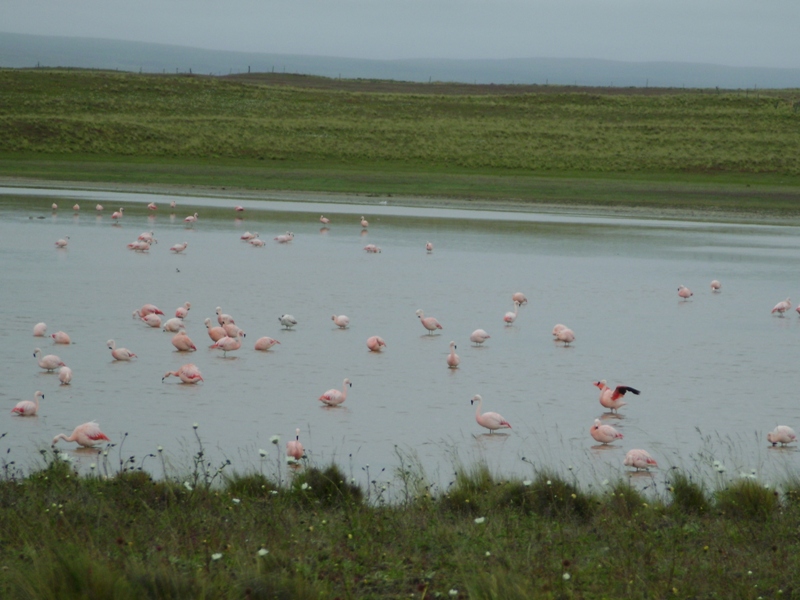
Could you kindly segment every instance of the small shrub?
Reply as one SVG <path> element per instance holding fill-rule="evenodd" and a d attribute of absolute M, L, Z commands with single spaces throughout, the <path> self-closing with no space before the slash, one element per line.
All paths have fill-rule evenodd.
<path fill-rule="evenodd" d="M 529 485 L 532 511 L 540 516 L 553 517 L 573 517 L 588 518 L 592 512 L 592 504 L 589 496 L 580 491 L 576 486 L 551 473 L 542 472 Z"/>
<path fill-rule="evenodd" d="M 270 492 L 278 489 L 276 485 L 265 476 L 258 473 L 243 475 L 234 472 L 233 474 L 225 478 L 225 490 L 232 495 L 240 497 L 262 497 Z"/>
<path fill-rule="evenodd" d="M 613 508 L 614 512 L 619 515 L 629 518 L 646 505 L 649 504 L 648 500 L 640 491 L 633 487 L 626 481 L 619 480 L 611 488 L 610 496 L 608 499 L 608 505 Z"/>
<path fill-rule="evenodd" d="M 771 489 L 766 488 L 755 480 L 747 479 L 742 479 L 733 483 L 728 487 L 716 492 L 716 506 L 723 514 L 739 518 L 747 518 L 761 520 L 765 520 L 779 508 L 778 493 Z"/>
<path fill-rule="evenodd" d="M 363 492 L 357 485 L 348 483 L 346 477 L 337 466 L 332 464 L 323 470 L 311 467 L 298 474 L 293 481 L 292 490 L 296 497 L 307 503 L 319 503 L 325 506 L 332 506 L 354 504 L 361 504 L 363 497 Z"/>
<path fill-rule="evenodd" d="M 698 515 L 707 514 L 709 509 L 709 499 L 707 495 L 705 485 L 694 481 L 691 477 L 679 471 L 673 471 L 670 477 L 671 507 L 674 510 L 682 513 Z"/>
<path fill-rule="evenodd" d="M 446 510 L 471 514 L 483 513 L 486 497 L 497 485 L 487 465 L 483 464 L 474 465 L 470 470 L 459 470 L 456 474 L 456 479 L 453 484 L 440 499 L 441 507 Z"/>

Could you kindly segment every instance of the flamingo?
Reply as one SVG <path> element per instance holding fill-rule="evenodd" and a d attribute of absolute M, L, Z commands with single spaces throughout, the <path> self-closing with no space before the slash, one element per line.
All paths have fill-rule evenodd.
<path fill-rule="evenodd" d="M 59 331 L 50 335 L 56 344 L 71 344 L 71 340 L 69 335 L 65 332 Z"/>
<path fill-rule="evenodd" d="M 187 301 L 181 306 L 176 309 L 175 313 L 175 317 L 182 319 L 186 317 L 191 307 L 191 303 Z"/>
<path fill-rule="evenodd" d="M 339 328 L 344 329 L 348 327 L 350 320 L 348 316 L 342 315 L 337 316 L 333 314 L 332 319 Z"/>
<path fill-rule="evenodd" d="M 288 231 L 284 234 L 280 234 L 273 239 L 279 243 L 283 243 L 284 244 L 292 241 L 294 237 L 294 233 Z"/>
<path fill-rule="evenodd" d="M 138 356 L 126 348 L 117 348 L 114 340 L 110 338 L 107 342 L 107 347 L 111 350 L 111 354 L 114 359 L 118 361 L 128 361 L 132 358 L 136 358 Z"/>
<path fill-rule="evenodd" d="M 433 244 L 430 242 L 426 242 L 426 249 L 427 253 L 432 253 L 433 249 Z"/>
<path fill-rule="evenodd" d="M 495 412 L 488 412 L 481 414 L 480 412 L 482 404 L 482 396 L 476 394 L 471 400 L 471 404 L 477 404 L 475 415 L 476 422 L 483 427 L 489 429 L 491 434 L 495 430 L 505 428 L 511 428 L 511 425 L 499 414 Z"/>
<path fill-rule="evenodd" d="M 141 317 L 151 314 L 163 315 L 164 313 L 159 308 L 152 304 L 146 303 L 141 308 L 134 312 L 134 316 Z"/>
<path fill-rule="evenodd" d="M 630 466 L 635 467 L 637 471 L 641 469 L 647 469 L 651 467 L 658 467 L 657 463 L 647 451 L 640 449 L 633 449 L 628 451 L 623 462 L 623 466 Z"/>
<path fill-rule="evenodd" d="M 33 331 L 33 337 L 45 337 L 47 325 L 43 322 L 39 322 L 34 326 Z"/>
<path fill-rule="evenodd" d="M 151 313 L 144 316 L 140 316 L 140 320 L 150 327 L 157 328 L 161 327 L 161 320 L 159 316 L 155 313 Z"/>
<path fill-rule="evenodd" d="M 179 351 L 196 351 L 196 347 L 192 341 L 184 330 L 180 330 L 171 340 L 172 345 Z"/>
<path fill-rule="evenodd" d="M 58 205 L 55 203 L 54 202 L 51 206 L 51 208 L 54 212 L 55 211 L 58 209 Z"/>
<path fill-rule="evenodd" d="M 137 240 L 131 243 L 127 244 L 127 247 L 137 252 L 145 252 L 149 251 L 151 245 L 147 242 Z"/>
<path fill-rule="evenodd" d="M 252 233 L 248 231 L 244 232 L 240 237 L 241 240 L 248 241 L 258 237 L 260 235 L 257 233 Z"/>
<path fill-rule="evenodd" d="M 244 212 L 245 210 L 244 206 L 238 205 L 234 207 L 235 212 Z"/>
<path fill-rule="evenodd" d="M 265 246 L 265 242 L 263 240 L 256 238 L 249 240 L 249 244 L 255 247 L 261 247 Z"/>
<path fill-rule="evenodd" d="M 297 324 L 297 320 L 293 316 L 289 314 L 282 314 L 278 319 L 281 324 L 285 329 L 289 329 Z"/>
<path fill-rule="evenodd" d="M 517 317 L 520 304 L 521 303 L 515 299 L 514 304 L 514 311 L 512 312 L 510 311 L 505 314 L 503 318 L 507 326 L 509 326 L 514 323 Z"/>
<path fill-rule="evenodd" d="M 714 292 L 719 292 L 721 289 L 721 283 L 717 280 L 712 280 L 710 284 L 711 291 Z"/>
<path fill-rule="evenodd" d="M 37 414 L 39 407 L 39 403 L 40 399 L 44 399 L 44 394 L 40 391 L 35 391 L 34 401 L 28 400 L 19 401 L 12 410 L 11 413 L 21 416 L 33 416 Z"/>
<path fill-rule="evenodd" d="M 236 336 L 234 337 L 225 336 L 216 342 L 210 347 L 217 349 L 222 349 L 224 354 L 224 358 L 228 357 L 226 352 L 238 350 L 242 344 L 242 338 L 245 334 L 240 330 Z"/>
<path fill-rule="evenodd" d="M 209 336 L 213 342 L 216 342 L 223 338 L 227 336 L 225 330 L 220 326 L 212 326 L 212 322 L 210 318 L 206 318 L 204 323 L 207 328 Z"/>
<path fill-rule="evenodd" d="M 552 331 L 552 335 L 556 338 L 557 338 L 559 332 L 562 330 L 568 328 L 564 325 L 560 323 L 555 325 Z"/>
<path fill-rule="evenodd" d="M 689 299 L 693 294 L 690 289 L 684 286 L 685 285 L 680 285 L 678 289 L 678 293 L 679 297 L 683 299 L 685 301 Z"/>
<path fill-rule="evenodd" d="M 194 384 L 200 381 L 204 381 L 204 380 L 200 371 L 195 365 L 191 363 L 183 364 L 177 371 L 167 371 L 162 378 L 162 384 L 167 377 L 172 376 L 178 377 L 183 383 Z"/>
<path fill-rule="evenodd" d="M 63 248 L 67 247 L 68 243 L 68 240 L 71 238 L 68 236 L 63 237 L 65 238 L 61 238 L 57 240 L 54 244 L 57 248 Z"/>
<path fill-rule="evenodd" d="M 228 314 L 222 313 L 222 309 L 218 306 L 215 310 L 217 316 L 217 320 L 220 326 L 221 326 L 227 323 L 234 324 L 235 322 L 232 316 Z"/>
<path fill-rule="evenodd" d="M 590 429 L 590 433 L 593 439 L 603 444 L 607 444 L 612 442 L 617 439 L 622 439 L 624 436 L 611 426 L 602 424 L 599 419 L 595 419 L 593 425 Z"/>
<path fill-rule="evenodd" d="M 170 207 L 171 209 L 175 209 L 176 207 L 176 201 L 174 200 L 173 199 L 170 203 Z"/>
<path fill-rule="evenodd" d="M 104 210 L 104 209 L 103 205 L 99 204 L 97 204 L 95 208 L 96 210 L 96 211 L 100 212 Z"/>
<path fill-rule="evenodd" d="M 122 218 L 124 213 L 124 208 L 120 208 L 119 211 L 116 211 L 112 213 L 111 218 L 115 220 L 118 220 Z"/>
<path fill-rule="evenodd" d="M 76 203 L 77 204 L 73 205 L 73 209 L 75 212 L 79 212 L 80 210 L 80 205 Z"/>
<path fill-rule="evenodd" d="M 519 302 L 520 306 L 521 305 L 527 304 L 528 301 L 525 295 L 521 292 L 517 292 L 512 295 L 512 301 Z"/>
<path fill-rule="evenodd" d="M 154 202 L 150 202 L 147 206 L 148 209 L 153 211 L 157 210 L 157 206 Z"/>
<path fill-rule="evenodd" d="M 176 244 L 170 247 L 171 251 L 177 254 L 183 252 L 187 247 L 188 246 L 188 242 L 184 242 L 182 243 Z"/>
<path fill-rule="evenodd" d="M 364 216 L 361 216 L 361 220 L 360 223 L 362 228 L 366 228 L 369 226 L 369 222 L 366 220 Z"/>
<path fill-rule="evenodd" d="M 326 226 L 330 224 L 330 219 L 327 218 L 323 215 L 321 215 L 319 219 L 319 220 L 322 224 Z"/>
<path fill-rule="evenodd" d="M 299 436 L 300 430 L 298 427 L 296 430 L 296 436 L 295 440 L 291 440 L 286 443 L 286 452 L 287 456 L 297 461 L 304 457 L 304 449 L 302 445 L 299 441 Z"/>
<path fill-rule="evenodd" d="M 175 333 L 181 329 L 185 328 L 185 323 L 184 325 L 183 320 L 177 317 L 174 317 L 167 320 L 164 324 L 162 330 L 167 332 L 171 332 Z"/>
<path fill-rule="evenodd" d="M 565 343 L 564 344 L 565 347 L 575 340 L 575 334 L 570 328 L 564 327 L 558 331 L 555 335 L 555 340 Z"/>
<path fill-rule="evenodd" d="M 319 400 L 328 406 L 334 406 L 342 404 L 347 399 L 347 388 L 352 386 L 352 384 L 348 378 L 345 378 L 343 382 L 343 388 L 341 391 L 337 389 L 331 389 L 327 391 L 319 397 Z"/>
<path fill-rule="evenodd" d="M 443 329 L 440 323 L 433 317 L 425 317 L 422 309 L 417 309 L 416 314 L 420 320 L 424 328 L 428 330 L 430 336 L 437 329 Z"/>
<path fill-rule="evenodd" d="M 363 249 L 368 253 L 381 253 L 381 248 L 373 244 L 367 244 Z"/>
<path fill-rule="evenodd" d="M 184 222 L 188 224 L 192 224 L 198 221 L 198 213 L 195 212 L 194 214 L 189 216 L 185 217 Z"/>
<path fill-rule="evenodd" d="M 254 349 L 260 351 L 267 351 L 273 346 L 280 343 L 279 341 L 274 339 L 266 336 L 260 338 L 256 341 Z"/>
<path fill-rule="evenodd" d="M 76 427 L 70 436 L 63 434 L 59 434 L 54 437 L 51 445 L 54 446 L 61 439 L 68 442 L 75 442 L 79 445 L 85 447 L 90 448 L 100 444 L 105 441 L 111 442 L 105 434 L 101 432 L 98 424 L 92 421 L 83 424 Z"/>
<path fill-rule="evenodd" d="M 369 350 L 373 352 L 380 352 L 382 348 L 386 346 L 385 341 L 379 336 L 372 336 L 368 338 L 366 343 Z"/>
<path fill-rule="evenodd" d="M 484 343 L 488 339 L 491 337 L 485 330 L 481 329 L 475 329 L 470 336 L 470 341 L 476 345 L 480 345 Z"/>
<path fill-rule="evenodd" d="M 67 385 L 71 382 L 73 373 L 71 369 L 66 366 L 61 366 L 58 372 L 58 378 L 62 385 Z"/>
<path fill-rule="evenodd" d="M 768 433 L 767 436 L 768 441 L 775 447 L 778 443 L 785 445 L 797 441 L 797 436 L 795 432 L 791 427 L 783 425 L 778 425 L 773 431 Z"/>
<path fill-rule="evenodd" d="M 628 404 L 620 399 L 628 392 L 639 395 L 641 391 L 628 386 L 618 386 L 613 390 L 607 386 L 606 380 L 601 380 L 593 384 L 601 390 L 599 401 L 602 406 L 609 409 L 613 412 L 626 404 Z"/>
<path fill-rule="evenodd" d="M 137 239 L 140 241 L 146 242 L 150 244 L 157 243 L 157 241 L 154 237 L 154 232 L 144 232 L 139 235 Z"/>
<path fill-rule="evenodd" d="M 783 316 L 785 312 L 792 308 L 791 300 L 787 296 L 787 299 L 783 301 L 777 303 L 774 307 L 771 312 L 773 314 L 777 312 L 779 316 Z"/>
<path fill-rule="evenodd" d="M 247 337 L 244 331 L 236 325 L 232 323 L 225 323 L 222 327 L 225 331 L 226 335 L 230 337 L 235 337 L 241 332 L 243 337 Z"/>
<path fill-rule="evenodd" d="M 47 371 L 52 371 L 60 367 L 65 366 L 65 363 L 56 355 L 46 355 L 39 357 L 42 352 L 40 348 L 35 348 L 33 355 L 38 361 L 39 367 Z"/>
<path fill-rule="evenodd" d="M 451 341 L 449 345 L 450 347 L 450 352 L 447 358 L 447 363 L 449 368 L 454 369 L 459 367 L 460 361 L 460 357 L 455 353 L 456 345 L 455 341 Z"/>

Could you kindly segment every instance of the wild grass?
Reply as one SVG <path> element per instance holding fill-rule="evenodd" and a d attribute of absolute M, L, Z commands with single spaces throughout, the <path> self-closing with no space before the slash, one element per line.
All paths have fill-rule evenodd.
<path fill-rule="evenodd" d="M 298 189 L 380 194 L 427 194 L 446 197 L 515 198 L 528 201 L 657 204 L 684 206 L 793 208 L 796 204 L 800 177 L 800 113 L 797 90 L 770 91 L 757 94 L 680 92 L 650 95 L 579 92 L 498 94 L 435 94 L 353 91 L 264 85 L 256 80 L 75 71 L 0 70 L 0 175 L 153 183 L 181 183 L 268 189 Z"/>
<path fill-rule="evenodd" d="M 796 581 L 800 543 L 796 533 L 800 507 L 795 500 L 800 483 L 786 480 L 775 489 L 749 475 L 701 483 L 676 468 L 659 475 L 626 476 L 587 489 L 552 470 L 542 470 L 525 480 L 497 478 L 484 463 L 457 467 L 454 482 L 442 491 L 425 483 L 427 476 L 403 456 L 393 483 L 404 488 L 390 502 L 367 474 L 367 489 L 360 487 L 336 465 L 317 466 L 305 460 L 280 475 L 233 473 L 195 461 L 187 472 L 154 479 L 133 461 L 123 460 L 105 476 L 102 465 L 82 475 L 58 452 L 43 454 L 44 464 L 28 473 L 9 467 L 0 483 L 0 597 L 5 598 L 463 598 L 756 597 L 793 598 L 800 594 Z"/>

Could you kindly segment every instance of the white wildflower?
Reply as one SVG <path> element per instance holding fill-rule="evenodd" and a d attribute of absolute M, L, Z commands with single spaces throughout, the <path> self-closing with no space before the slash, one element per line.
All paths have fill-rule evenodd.
<path fill-rule="evenodd" d="M 215 561 L 221 559 L 223 555 L 222 553 L 215 553 L 211 555 L 211 559 Z"/>
<path fill-rule="evenodd" d="M 183 484 L 185 488 L 189 491 L 192 491 L 193 489 L 192 485 L 187 481 L 186 480 Z"/>
<path fill-rule="evenodd" d="M 278 444 L 280 440 L 280 436 L 276 435 L 274 435 L 270 437 L 270 441 L 271 443 L 276 445 Z"/>
<path fill-rule="evenodd" d="M 234 504 L 238 504 L 242 501 L 238 498 L 233 498 L 232 501 Z"/>
<path fill-rule="evenodd" d="M 258 550 L 257 554 L 262 557 L 267 555 L 270 552 L 267 550 L 268 549 L 262 548 Z"/>
<path fill-rule="evenodd" d="M 565 581 L 567 581 L 571 579 L 571 575 L 567 572 L 565 572 L 564 574 L 563 572 L 562 579 Z"/>
<path fill-rule="evenodd" d="M 267 455 L 267 451 L 263 449 L 259 449 L 259 455 L 263 458 L 265 458 Z"/>
<path fill-rule="evenodd" d="M 301 486 L 301 490 L 305 490 L 304 491 L 310 488 L 310 487 L 307 483 L 303 483 Z"/>
<path fill-rule="evenodd" d="M 532 485 L 532 481 L 530 480 L 525 480 L 521 483 L 526 487 Z"/>
<path fill-rule="evenodd" d="M 479 518 L 475 518 L 474 521 L 477 524 L 483 524 L 485 521 L 485 517 L 477 517 Z"/>

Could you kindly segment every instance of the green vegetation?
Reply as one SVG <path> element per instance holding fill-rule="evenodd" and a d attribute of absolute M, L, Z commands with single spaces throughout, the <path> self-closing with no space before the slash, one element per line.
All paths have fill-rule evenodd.
<path fill-rule="evenodd" d="M 36 69 L 0 71 L 0 176 L 90 181 L 427 196 L 474 199 L 512 199 L 518 201 L 736 210 L 797 211 L 800 198 L 800 94 L 796 90 L 757 92 L 663 90 L 646 94 L 639 90 L 607 89 L 572 91 L 544 86 L 484 86 L 359 83 L 309 78 L 161 76 L 120 73 Z"/>
<path fill-rule="evenodd" d="M 361 488 L 335 466 L 320 468 L 305 463 L 275 481 L 261 474 L 230 474 L 203 461 L 202 443 L 190 475 L 153 480 L 128 460 L 110 475 L 101 460 L 90 476 L 80 476 L 60 454 L 44 452 L 45 466 L 25 476 L 11 463 L 4 462 L 0 492 L 1 598 L 138 598 L 497 598 L 796 598 L 800 550 L 795 482 L 781 494 L 749 477 L 726 481 L 711 493 L 677 470 L 583 488 L 552 472 L 540 472 L 529 480 L 500 481 L 484 465 L 458 470 L 455 480 L 443 491 L 426 483 L 424 474 L 405 464 L 396 473 L 400 499 L 387 503 L 382 484 Z"/>

